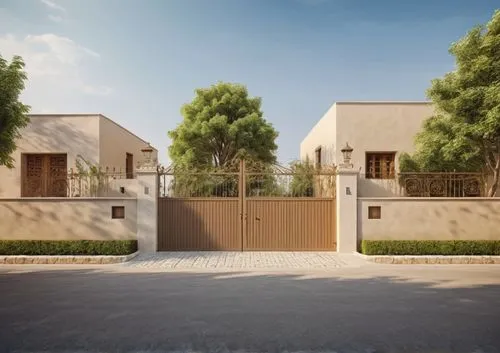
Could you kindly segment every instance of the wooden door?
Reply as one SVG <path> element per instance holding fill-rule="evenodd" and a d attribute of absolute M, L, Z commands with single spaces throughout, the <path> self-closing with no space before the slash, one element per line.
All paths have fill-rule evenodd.
<path fill-rule="evenodd" d="M 24 154 L 23 161 L 21 196 L 24 197 L 67 197 L 67 154 Z"/>
<path fill-rule="evenodd" d="M 133 179 L 133 154 L 130 153 L 126 153 L 126 178 L 129 179 Z"/>
<path fill-rule="evenodd" d="M 51 154 L 46 157 L 47 172 L 46 185 L 46 193 L 47 197 L 67 197 L 67 172 L 68 174 L 67 165 L 67 154 Z"/>

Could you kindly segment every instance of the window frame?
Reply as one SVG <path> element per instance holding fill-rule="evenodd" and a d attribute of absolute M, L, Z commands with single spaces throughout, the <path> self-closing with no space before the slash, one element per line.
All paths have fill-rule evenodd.
<path fill-rule="evenodd" d="M 383 180 L 392 180 L 396 178 L 396 159 L 397 151 L 366 151 L 365 154 L 365 175 L 366 179 Z M 389 175 L 384 171 L 387 170 L 380 165 L 380 176 L 377 175 L 376 171 L 373 173 L 370 172 L 370 166 L 375 156 L 390 157 L 383 160 L 385 161 L 389 160 Z"/>
<path fill-rule="evenodd" d="M 377 205 L 370 205 L 372 206 L 368 206 L 368 219 L 381 219 L 381 206 Z"/>
<path fill-rule="evenodd" d="M 113 205 L 111 208 L 111 218 L 114 219 L 125 219 L 125 206 L 121 205 Z"/>
<path fill-rule="evenodd" d="M 125 171 L 125 172 L 126 179 L 134 179 L 134 163 L 133 161 L 134 157 L 133 153 L 126 152 Z"/>
<path fill-rule="evenodd" d="M 322 148 L 323 147 L 319 146 L 315 149 L 315 162 L 314 164 L 317 169 L 320 169 L 322 166 Z"/>

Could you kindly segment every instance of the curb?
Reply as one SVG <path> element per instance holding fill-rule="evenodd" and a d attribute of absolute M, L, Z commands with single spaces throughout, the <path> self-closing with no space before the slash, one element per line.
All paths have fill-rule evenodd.
<path fill-rule="evenodd" d="M 454 256 L 430 255 L 423 255 L 419 256 L 409 255 L 366 255 L 356 252 L 359 257 L 372 262 L 382 264 L 500 264 L 500 256 L 474 256 L 470 255 Z"/>
<path fill-rule="evenodd" d="M 113 264 L 126 262 L 132 259 L 138 255 L 139 251 L 128 255 L 75 255 L 63 255 L 59 256 L 45 255 L 34 256 L 24 255 L 18 255 L 0 256 L 0 264 Z"/>

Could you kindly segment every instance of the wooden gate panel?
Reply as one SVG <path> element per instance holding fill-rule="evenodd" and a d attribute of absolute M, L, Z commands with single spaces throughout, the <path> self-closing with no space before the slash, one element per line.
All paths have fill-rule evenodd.
<path fill-rule="evenodd" d="M 239 198 L 166 198 L 160 197 L 158 201 L 158 251 L 190 251 L 213 250 L 241 250 L 242 244 L 240 233 Z"/>
<path fill-rule="evenodd" d="M 247 218 L 246 225 L 245 250 L 308 251 L 328 250 L 332 251 L 336 250 L 335 198 L 267 198 L 263 199 L 257 198 L 247 198 L 246 203 Z"/>

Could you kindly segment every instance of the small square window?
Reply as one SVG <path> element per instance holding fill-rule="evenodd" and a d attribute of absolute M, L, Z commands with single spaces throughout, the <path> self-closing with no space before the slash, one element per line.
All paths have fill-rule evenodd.
<path fill-rule="evenodd" d="M 112 219 L 124 219 L 125 217 L 125 207 L 123 206 L 112 206 Z"/>
<path fill-rule="evenodd" d="M 368 209 L 368 219 L 381 219 L 381 206 L 369 206 Z"/>

